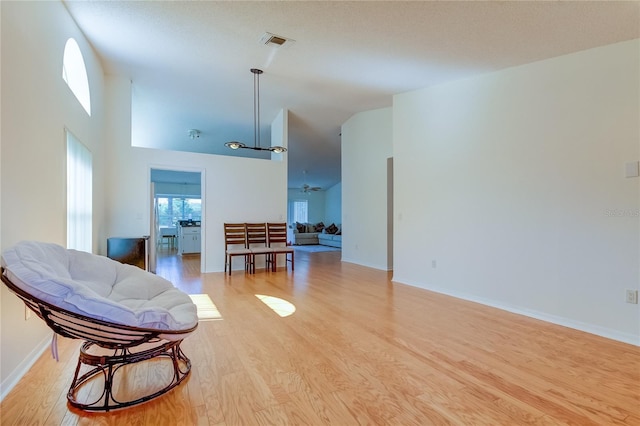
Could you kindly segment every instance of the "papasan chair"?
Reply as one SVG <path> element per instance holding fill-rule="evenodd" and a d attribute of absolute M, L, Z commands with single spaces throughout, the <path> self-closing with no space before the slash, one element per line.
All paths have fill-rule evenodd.
<path fill-rule="evenodd" d="M 181 342 L 195 330 L 198 324 L 197 310 L 189 296 L 176 288 L 167 280 L 134 266 L 120 263 L 106 257 L 69 249 L 51 243 L 23 241 L 2 252 L 2 281 L 53 330 L 52 350 L 57 360 L 56 335 L 83 340 L 75 373 L 66 398 L 72 406 L 89 411 L 107 411 L 143 403 L 164 394 L 181 383 L 190 373 L 191 363 L 180 347 Z M 143 368 L 159 372 L 148 383 L 138 377 Z"/>

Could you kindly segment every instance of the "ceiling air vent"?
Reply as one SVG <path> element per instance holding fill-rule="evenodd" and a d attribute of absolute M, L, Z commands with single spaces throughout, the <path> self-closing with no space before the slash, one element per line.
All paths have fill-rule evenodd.
<path fill-rule="evenodd" d="M 262 44 L 269 46 L 277 47 L 288 46 L 294 43 L 295 40 L 290 39 L 267 32 L 262 36 L 260 40 Z"/>

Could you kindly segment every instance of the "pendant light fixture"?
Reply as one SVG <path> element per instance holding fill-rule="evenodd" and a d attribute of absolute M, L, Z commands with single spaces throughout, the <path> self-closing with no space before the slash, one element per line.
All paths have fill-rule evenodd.
<path fill-rule="evenodd" d="M 225 146 L 235 150 L 238 149 L 248 149 L 260 151 L 269 151 L 277 153 L 282 153 L 287 151 L 287 148 L 280 146 L 274 146 L 263 148 L 260 145 L 260 110 L 259 87 L 259 76 L 264 72 L 259 69 L 253 68 L 249 70 L 254 74 L 254 109 L 253 113 L 254 117 L 254 146 L 248 146 L 242 142 L 232 141 L 225 143 Z"/>

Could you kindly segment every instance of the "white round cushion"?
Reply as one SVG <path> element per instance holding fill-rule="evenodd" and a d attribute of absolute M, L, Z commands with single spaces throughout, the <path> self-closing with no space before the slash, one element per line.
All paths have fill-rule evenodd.
<path fill-rule="evenodd" d="M 18 287 L 37 298 L 57 307 L 92 318 L 129 326 L 159 330 L 180 331 L 190 329 L 198 322 L 196 307 L 189 296 L 175 287 L 168 280 L 134 266 L 121 263 L 106 257 L 65 248 L 56 244 L 31 241 L 23 241 L 4 251 L 2 255 L 2 263 L 10 280 Z"/>

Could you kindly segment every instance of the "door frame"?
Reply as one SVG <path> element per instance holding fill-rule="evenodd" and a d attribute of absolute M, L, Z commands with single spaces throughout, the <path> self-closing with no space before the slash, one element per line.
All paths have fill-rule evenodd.
<path fill-rule="evenodd" d="M 195 167 L 182 167 L 173 165 L 159 164 L 149 164 L 147 170 L 147 190 L 149 206 L 147 210 L 149 213 L 149 228 L 151 237 L 155 235 L 155 223 L 152 222 L 154 214 L 155 205 L 155 193 L 151 191 L 153 187 L 151 179 L 151 170 L 161 170 L 173 172 L 181 172 L 200 173 L 200 178 L 201 215 L 201 239 L 200 243 L 201 247 L 201 259 L 200 270 L 202 273 L 205 269 L 206 253 L 206 244 L 203 244 L 206 240 L 206 191 L 205 185 L 206 181 L 206 169 Z M 155 249 L 155 239 L 153 242 L 154 248 L 153 253 L 157 256 Z"/>

